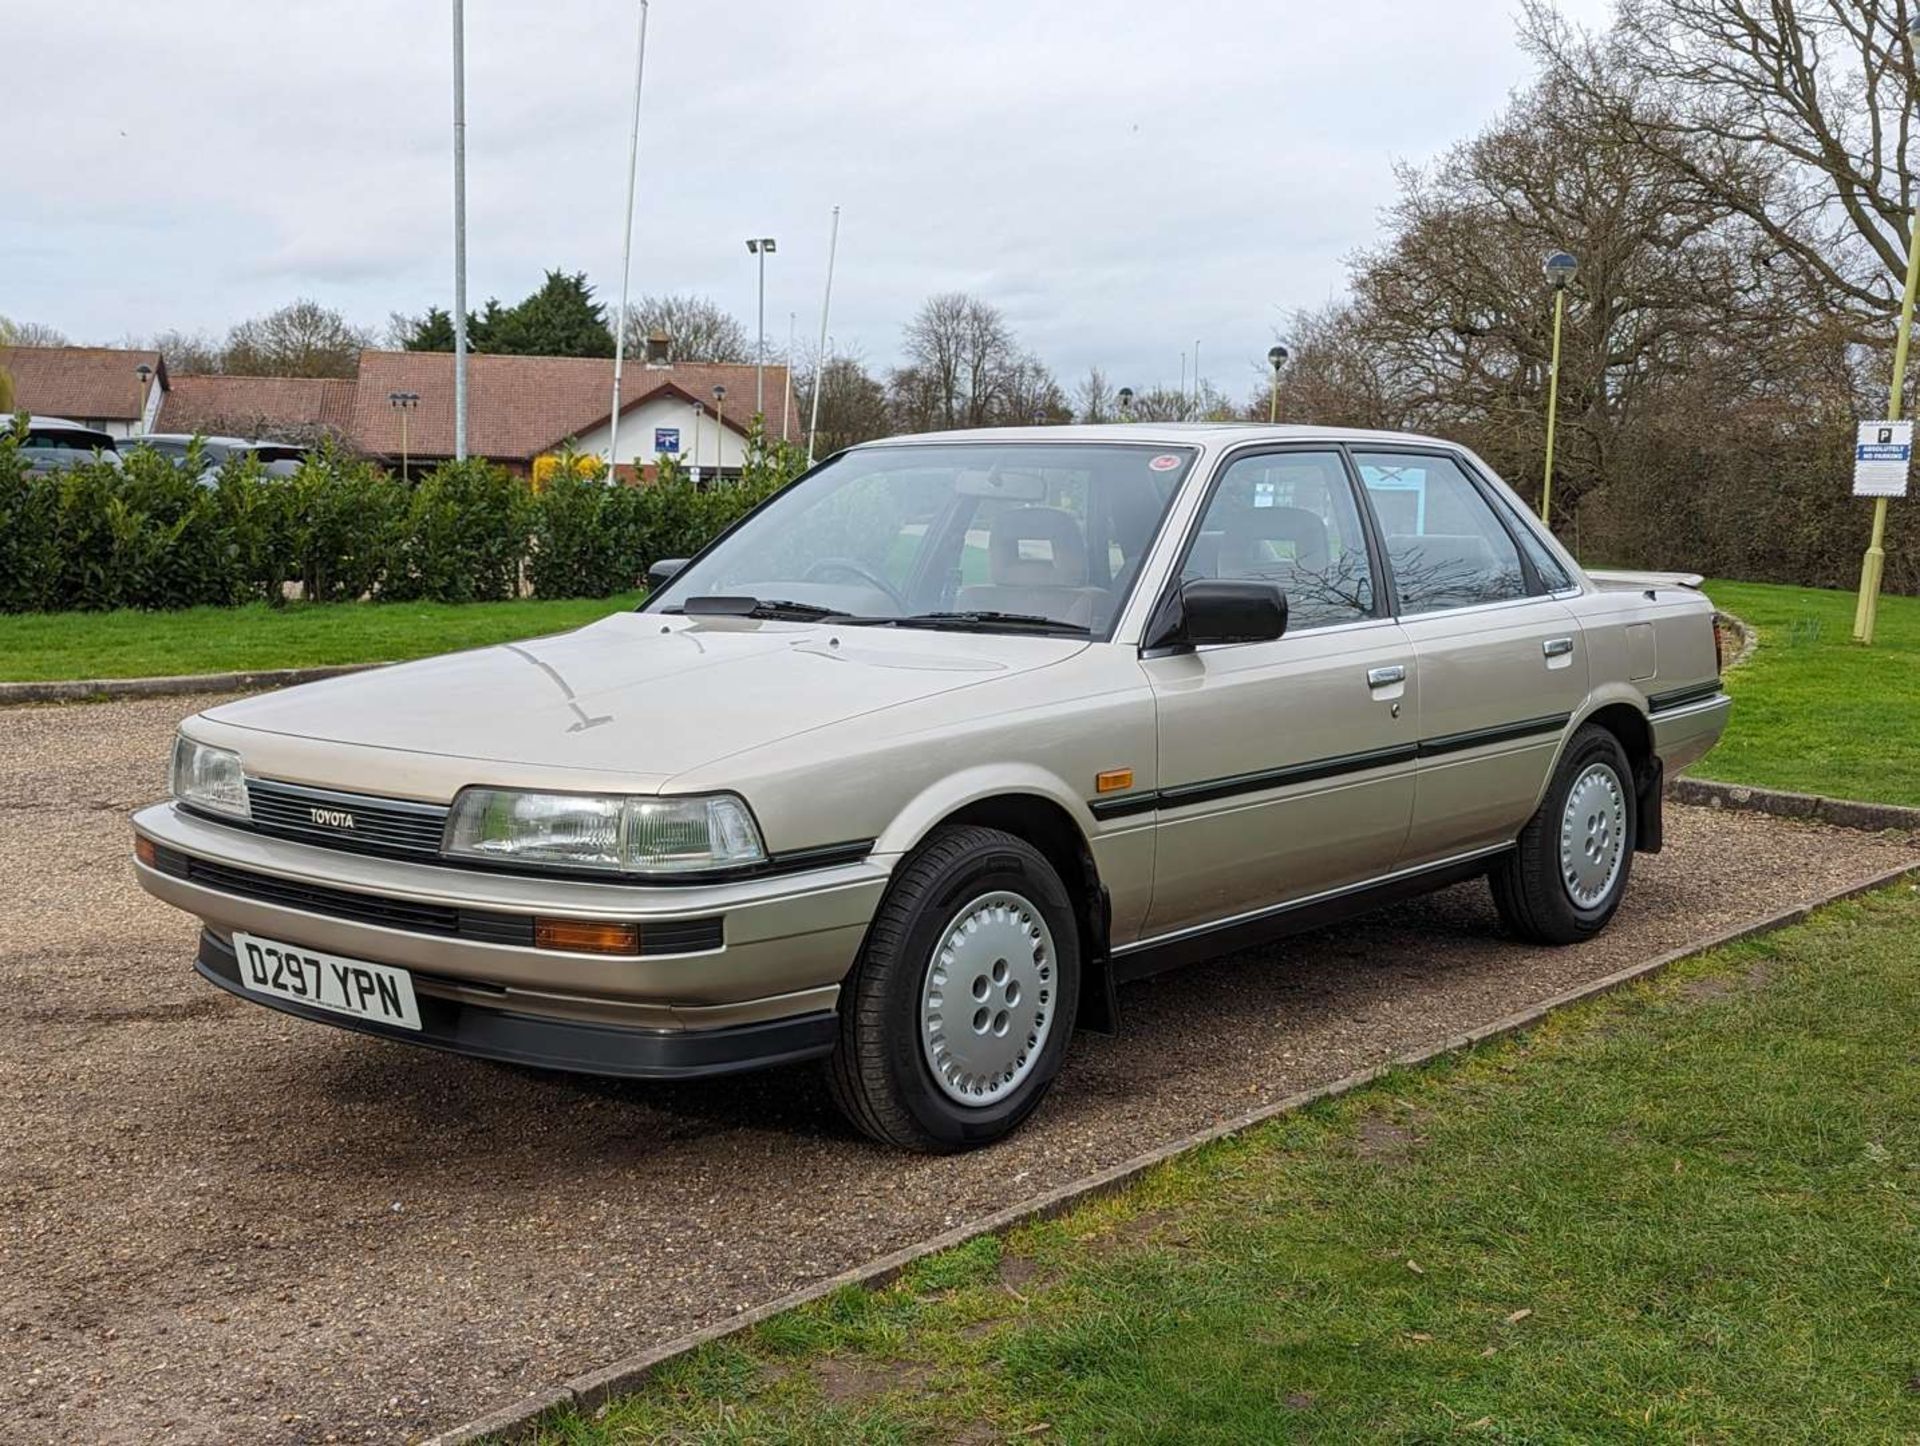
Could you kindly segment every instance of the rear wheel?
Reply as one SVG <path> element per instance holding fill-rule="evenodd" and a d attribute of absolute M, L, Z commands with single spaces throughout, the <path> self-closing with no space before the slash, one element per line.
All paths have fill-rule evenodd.
<path fill-rule="evenodd" d="M 1532 942 L 1561 944 L 1577 942 L 1597 934 L 1611 918 L 1626 890 L 1636 838 L 1636 801 L 1631 764 L 1617 736 L 1591 724 L 1579 730 L 1565 752 L 1540 807 L 1521 834 L 1516 847 L 1489 872 L 1494 901 L 1503 920 L 1514 933 Z"/>
<path fill-rule="evenodd" d="M 834 1100 L 853 1123 L 877 1140 L 913 1149 L 948 1152 L 985 1145 L 1011 1132 L 1037 1106 L 1058 1071 L 1073 1027 L 1080 962 L 1072 902 L 1054 869 L 1032 845 L 999 830 L 962 825 L 939 830 L 901 867 L 873 920 L 859 961 L 842 991 L 840 1040 L 826 1070 Z"/>

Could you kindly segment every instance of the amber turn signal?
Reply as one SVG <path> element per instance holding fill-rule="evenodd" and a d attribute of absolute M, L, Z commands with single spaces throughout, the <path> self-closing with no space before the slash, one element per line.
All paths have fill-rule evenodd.
<path fill-rule="evenodd" d="M 144 836 L 136 835 L 134 842 L 134 852 L 137 859 L 141 864 L 149 868 L 157 868 L 157 850 L 153 841 Z"/>
<path fill-rule="evenodd" d="M 1101 794 L 1132 788 L 1134 781 L 1134 771 L 1128 768 L 1103 771 L 1096 775 L 1096 791 Z"/>
<path fill-rule="evenodd" d="M 535 943 L 538 948 L 558 951 L 622 955 L 637 955 L 639 951 L 639 930 L 636 924 L 573 919 L 536 917 L 535 922 Z"/>

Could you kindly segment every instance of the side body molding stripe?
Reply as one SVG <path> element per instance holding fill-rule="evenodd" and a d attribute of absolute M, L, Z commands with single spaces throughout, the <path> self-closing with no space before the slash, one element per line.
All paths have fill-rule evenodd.
<path fill-rule="evenodd" d="M 1280 768 L 1185 784 L 1162 790 L 1088 801 L 1095 819 L 1109 820 L 1164 808 L 1174 808 L 1355 773 L 1429 757 L 1434 757 L 1490 745 L 1561 733 L 1573 715 L 1562 713 L 1437 737 L 1403 745 L 1319 759 Z"/>

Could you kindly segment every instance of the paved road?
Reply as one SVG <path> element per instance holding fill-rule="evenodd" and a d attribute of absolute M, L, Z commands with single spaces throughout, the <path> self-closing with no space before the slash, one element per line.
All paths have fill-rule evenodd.
<path fill-rule="evenodd" d="M 198 982 L 188 964 L 195 926 L 139 893 L 128 876 L 126 813 L 162 791 L 162 762 L 173 722 L 204 699 L 0 712 L 0 1354 L 0 1440 L 107 1442 L 405 1440 L 773 1297 L 1238 1112 L 1489 1019 L 1631 962 L 1916 857 L 1907 844 L 1769 819 L 1673 810 L 1668 852 L 1638 861 L 1630 902 L 1604 939 L 1576 950 L 1536 951 L 1499 940 L 1482 886 L 1463 886 L 1366 923 L 1188 971 L 1123 993 L 1127 1029 L 1117 1040 L 1082 1036 L 1049 1105 L 1013 1143 L 978 1156 L 933 1161 L 887 1153 L 849 1135 L 807 1069 L 697 1086 L 644 1086 L 563 1078 L 397 1047 L 250 1008 Z"/>

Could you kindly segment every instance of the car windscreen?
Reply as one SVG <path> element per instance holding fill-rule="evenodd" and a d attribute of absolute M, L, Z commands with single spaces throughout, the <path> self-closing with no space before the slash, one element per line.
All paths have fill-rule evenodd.
<path fill-rule="evenodd" d="M 788 488 L 731 532 L 648 601 L 648 611 L 681 611 L 688 599 L 750 599 L 903 624 L 952 625 L 957 614 L 984 632 L 1014 627 L 1007 619 L 1038 620 L 1105 639 L 1196 451 L 1190 447 L 1123 442 L 885 444 L 850 451 Z"/>
<path fill-rule="evenodd" d="M 90 454 L 97 449 L 112 451 L 115 445 L 110 435 L 78 429 L 30 428 L 24 444 L 29 448 L 47 452 L 64 451 Z"/>

